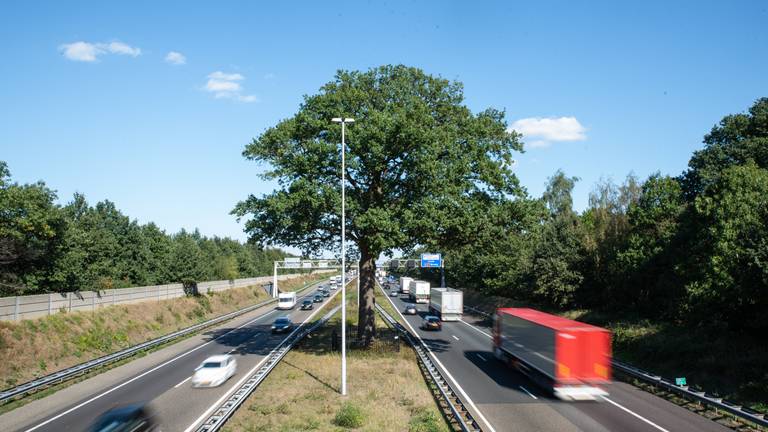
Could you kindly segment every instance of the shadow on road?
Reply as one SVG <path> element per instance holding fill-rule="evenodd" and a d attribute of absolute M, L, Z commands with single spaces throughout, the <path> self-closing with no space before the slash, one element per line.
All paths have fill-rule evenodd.
<path fill-rule="evenodd" d="M 480 370 L 484 373 L 500 386 L 508 388 L 528 397 L 530 397 L 521 387 L 523 387 L 540 399 L 544 399 L 548 402 L 559 401 L 550 393 L 545 391 L 523 374 L 497 360 L 490 351 L 465 351 L 464 356 Z"/>

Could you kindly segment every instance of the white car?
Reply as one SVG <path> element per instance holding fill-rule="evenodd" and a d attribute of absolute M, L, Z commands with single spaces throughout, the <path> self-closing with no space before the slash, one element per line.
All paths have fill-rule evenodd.
<path fill-rule="evenodd" d="M 222 384 L 228 379 L 235 374 L 237 365 L 234 357 L 230 355 L 217 355 L 208 358 L 199 366 L 195 370 L 192 380 L 193 387 L 216 387 Z"/>

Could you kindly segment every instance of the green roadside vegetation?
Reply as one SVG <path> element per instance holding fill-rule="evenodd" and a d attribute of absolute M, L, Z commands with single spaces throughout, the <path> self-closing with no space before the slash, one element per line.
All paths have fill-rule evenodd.
<path fill-rule="evenodd" d="M 327 324 L 311 334 L 289 353 L 229 421 L 225 427 L 226 431 L 328 431 L 351 430 L 384 432 L 391 431 L 428 432 L 449 431 L 447 424 L 441 415 L 419 369 L 414 351 L 400 342 L 394 343 L 395 330 L 389 329 L 377 314 L 376 321 L 377 337 L 368 349 L 349 348 L 347 355 L 348 396 L 340 396 L 340 353 L 331 351 L 332 330 L 340 328 L 341 318 L 338 312 Z M 354 327 L 357 323 L 357 310 L 354 289 L 349 289 L 347 304 L 347 321 L 350 328 L 349 339 L 355 338 Z M 339 305 L 340 297 L 336 297 L 330 306 Z M 386 299 L 379 298 L 380 305 L 386 305 Z"/>
<path fill-rule="evenodd" d="M 17 322 L 0 322 L 0 364 L 4 365 L 0 374 L 0 385 L 5 389 L 47 374 L 150 340 L 212 318 L 267 300 L 269 297 L 261 286 L 251 286 L 192 297 L 186 297 L 150 302 L 110 306 L 90 312 L 70 312 Z M 327 275 L 314 274 L 281 281 L 281 290 L 296 290 L 327 277 Z"/>

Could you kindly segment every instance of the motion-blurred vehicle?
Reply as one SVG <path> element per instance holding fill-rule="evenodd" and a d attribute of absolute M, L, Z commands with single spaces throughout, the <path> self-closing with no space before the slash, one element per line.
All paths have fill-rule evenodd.
<path fill-rule="evenodd" d="M 236 373 L 236 361 L 234 357 L 230 355 L 217 355 L 208 358 L 199 366 L 195 370 L 192 380 L 192 387 L 216 387 L 222 384 L 228 379 Z"/>
<path fill-rule="evenodd" d="M 441 330 L 441 323 L 440 319 L 436 316 L 428 315 L 422 321 L 421 328 L 424 330 Z"/>
<path fill-rule="evenodd" d="M 313 309 L 313 301 L 310 299 L 304 299 L 302 302 L 300 309 L 303 310 L 309 310 Z"/>
<path fill-rule="evenodd" d="M 430 293 L 429 302 L 429 309 L 430 313 L 440 317 L 441 321 L 457 321 L 461 318 L 463 311 L 463 292 L 452 288 L 432 288 Z"/>
<path fill-rule="evenodd" d="M 390 297 L 396 297 L 398 296 L 398 292 L 395 290 L 391 290 L 389 294 Z"/>
<path fill-rule="evenodd" d="M 330 291 L 325 289 L 321 291 L 323 297 L 330 297 Z"/>
<path fill-rule="evenodd" d="M 283 316 L 277 318 L 274 322 L 271 328 L 272 333 L 280 333 L 289 331 L 292 328 L 293 324 L 288 316 Z"/>
<path fill-rule="evenodd" d="M 323 296 L 320 294 L 315 294 L 313 298 L 313 301 L 316 303 L 322 303 L 323 301 Z"/>
<path fill-rule="evenodd" d="M 407 305 L 404 310 L 404 314 L 409 315 L 416 315 L 417 313 L 417 309 L 416 307 L 412 305 Z"/>
<path fill-rule="evenodd" d="M 146 405 L 140 404 L 132 404 L 111 409 L 104 413 L 96 419 L 89 430 L 92 432 L 139 432 L 159 431 L 160 429 L 156 415 L 151 408 Z"/>
<path fill-rule="evenodd" d="M 609 394 L 604 386 L 610 383 L 611 375 L 611 333 L 606 329 L 527 308 L 499 308 L 494 316 L 493 337 L 493 348 L 494 356 L 506 364 L 512 365 L 546 390 L 563 400 L 593 400 Z"/>

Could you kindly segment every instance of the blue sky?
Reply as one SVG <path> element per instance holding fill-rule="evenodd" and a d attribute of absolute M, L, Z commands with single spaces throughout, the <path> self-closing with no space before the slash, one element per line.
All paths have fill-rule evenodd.
<path fill-rule="evenodd" d="M 540 196 L 547 178 L 558 169 L 581 178 L 573 194 L 576 209 L 586 208 L 589 192 L 600 177 L 621 180 L 631 171 L 643 178 L 656 171 L 675 175 L 684 170 L 692 152 L 701 147 L 701 137 L 726 114 L 745 111 L 758 97 L 768 95 L 768 1 L 701 2 L 416 2 L 270 2 L 131 2 L 29 2 L 3 3 L 0 10 L 0 159 L 8 162 L 14 179 L 21 182 L 44 180 L 65 204 L 76 191 L 84 193 L 91 203 L 110 198 L 126 214 L 143 222 L 153 221 L 169 232 L 197 227 L 205 234 L 246 238 L 228 211 L 249 193 L 268 193 L 274 186 L 257 179 L 258 167 L 240 156 L 244 145 L 270 125 L 295 113 L 304 94 L 314 93 L 340 69 L 364 69 L 388 63 L 404 63 L 464 83 L 467 105 L 476 112 L 490 106 L 506 109 L 509 123 L 527 131 L 528 150 L 518 158 L 517 174 L 532 195 Z"/>

